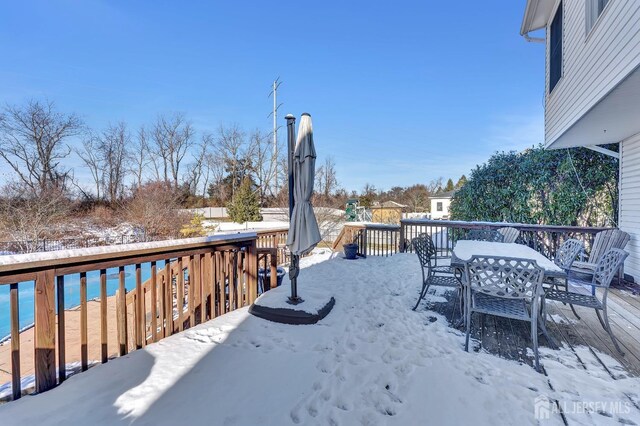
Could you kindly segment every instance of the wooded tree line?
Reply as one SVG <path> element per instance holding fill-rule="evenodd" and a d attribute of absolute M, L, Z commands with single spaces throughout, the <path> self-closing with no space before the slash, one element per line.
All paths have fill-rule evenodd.
<path fill-rule="evenodd" d="M 0 156 L 11 169 L 15 178 L 11 183 L 35 194 L 58 191 L 87 200 L 115 204 L 132 195 L 147 182 L 161 182 L 182 195 L 186 205 L 225 204 L 231 199 L 244 179 L 250 179 L 262 205 L 271 204 L 286 184 L 286 169 L 283 149 L 279 150 L 278 158 L 274 157 L 271 135 L 258 129 L 248 132 L 236 124 L 219 126 L 214 132 L 198 132 L 190 120 L 183 114 L 160 114 L 153 122 L 135 129 L 123 121 L 108 125 L 102 129 L 90 129 L 77 114 L 59 112 L 52 102 L 31 101 L 24 105 L 8 105 L 0 111 Z M 329 159 L 319 168 L 318 181 L 322 194 L 330 195 L 337 189 L 337 182 L 333 160 Z M 72 167 L 74 154 L 80 159 L 84 172 L 88 171 L 91 183 L 77 178 L 78 166 Z"/>
<path fill-rule="evenodd" d="M 442 177 L 433 180 L 426 184 L 416 184 L 406 187 L 395 186 L 386 191 L 377 189 L 375 185 L 367 183 L 364 187 L 360 194 L 352 193 L 350 197 L 359 199 L 360 204 L 366 207 L 370 207 L 376 202 L 394 201 L 407 206 L 410 211 L 415 212 L 430 212 L 430 197 L 442 192 L 446 192 L 460 189 L 466 183 L 467 179 L 463 174 L 455 183 L 450 177 L 445 184 Z"/>
<path fill-rule="evenodd" d="M 287 204 L 287 183 L 285 150 L 281 147 L 274 156 L 271 134 L 259 130 L 247 131 L 237 124 L 221 125 L 214 131 L 198 131 L 184 114 L 161 114 L 152 122 L 135 129 L 124 121 L 91 130 L 77 114 L 60 112 L 53 103 L 33 100 L 21 105 L 8 105 L 0 109 L 0 159 L 9 167 L 0 201 L 0 220 L 4 223 L 32 217 L 43 217 L 42 226 L 13 223 L 8 229 L 26 229 L 16 233 L 16 238 L 36 237 L 44 232 L 56 218 L 64 218 L 71 213 L 102 206 L 125 216 L 138 213 L 136 223 L 143 223 L 149 232 L 164 233 L 160 221 L 176 222 L 164 217 L 152 221 L 151 214 L 182 207 L 229 206 L 244 181 L 258 201 L 258 206 L 278 206 Z M 334 160 L 328 157 L 317 169 L 318 199 L 331 199 L 337 191 L 338 185 Z M 165 204 L 153 203 L 151 195 Z"/>

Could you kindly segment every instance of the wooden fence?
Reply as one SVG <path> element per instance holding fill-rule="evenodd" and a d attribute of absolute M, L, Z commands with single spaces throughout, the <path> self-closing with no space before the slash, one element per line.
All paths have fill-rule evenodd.
<path fill-rule="evenodd" d="M 87 370 L 89 363 L 87 304 L 87 272 L 99 271 L 100 295 L 99 299 L 100 361 L 105 364 L 113 354 L 122 355 L 207 320 L 252 303 L 257 298 L 257 241 L 261 239 L 254 233 L 240 234 L 70 251 L 0 257 L 0 285 L 10 285 L 11 355 L 12 394 L 14 399 L 21 397 L 21 345 L 18 283 L 30 281 L 35 282 L 34 349 L 33 357 L 36 393 L 49 390 L 66 379 L 66 368 L 65 285 L 65 276 L 80 274 L 80 314 L 79 337 L 81 370 Z M 117 268 L 119 287 L 115 297 L 116 315 L 108 324 L 107 269 Z M 135 266 L 135 290 L 127 292 L 125 288 L 125 266 Z M 117 346 L 109 347 L 108 339 L 109 327 L 117 327 Z M 143 283 L 141 276 L 141 265 L 150 263 L 151 277 Z M 262 238 L 271 241 L 282 237 L 263 234 Z"/>

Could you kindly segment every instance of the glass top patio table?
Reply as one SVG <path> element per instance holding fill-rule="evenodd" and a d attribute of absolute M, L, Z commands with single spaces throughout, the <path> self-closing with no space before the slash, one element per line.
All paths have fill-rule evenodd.
<path fill-rule="evenodd" d="M 473 255 L 480 255 L 506 257 L 535 260 L 539 267 L 544 269 L 546 277 L 556 277 L 561 278 L 566 277 L 566 273 L 552 261 L 530 247 L 521 244 L 479 241 L 471 240 L 459 240 L 454 247 L 451 259 L 451 267 L 463 268 L 466 262 L 470 260 Z"/>

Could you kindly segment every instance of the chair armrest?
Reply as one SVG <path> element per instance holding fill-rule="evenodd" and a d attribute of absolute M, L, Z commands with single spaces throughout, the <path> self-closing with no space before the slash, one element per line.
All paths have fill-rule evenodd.
<path fill-rule="evenodd" d="M 574 261 L 570 269 L 575 271 L 578 272 L 582 272 L 592 274 L 595 270 L 597 266 L 597 264 L 583 261 Z"/>

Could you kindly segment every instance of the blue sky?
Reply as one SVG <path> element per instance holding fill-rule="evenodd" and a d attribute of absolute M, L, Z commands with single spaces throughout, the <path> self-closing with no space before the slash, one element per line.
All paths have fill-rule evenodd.
<path fill-rule="evenodd" d="M 79 113 L 88 125 L 96 129 L 123 119 L 134 128 L 154 120 L 158 113 L 185 112 L 199 131 L 213 130 L 221 123 L 237 123 L 248 129 L 259 128 L 269 132 L 271 100 L 267 97 L 272 80 L 279 75 L 283 82 L 279 95 L 281 116 L 290 112 L 297 116 L 306 111 L 312 113 L 319 162 L 328 154 L 334 157 L 341 186 L 359 191 L 367 181 L 382 189 L 426 182 L 441 176 L 457 178 L 485 160 L 496 150 L 521 149 L 543 141 L 544 45 L 526 43 L 518 34 L 525 2 L 500 0 L 455 2 L 393 1 L 246 2 L 198 1 L 95 1 L 91 0 L 25 1 L 4 2 L 0 20 L 0 103 L 21 103 L 31 98 L 54 100 L 61 111 Z"/>

